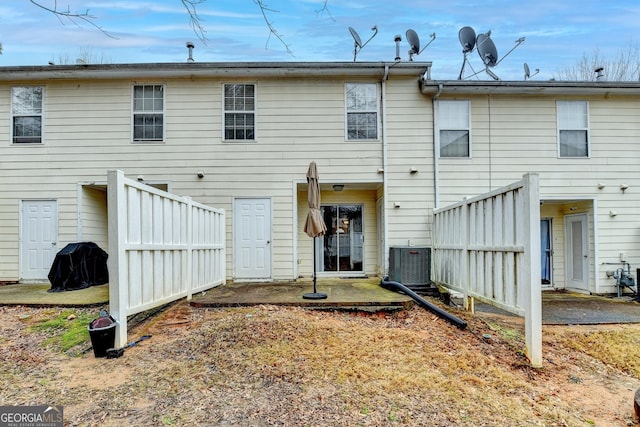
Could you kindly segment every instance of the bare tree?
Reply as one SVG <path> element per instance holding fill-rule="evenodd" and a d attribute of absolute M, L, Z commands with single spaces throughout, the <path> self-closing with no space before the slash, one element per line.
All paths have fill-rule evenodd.
<path fill-rule="evenodd" d="M 283 45 L 286 49 L 287 53 L 293 55 L 293 52 L 291 51 L 289 46 L 273 25 L 273 23 L 269 20 L 268 15 L 269 12 L 278 12 L 267 7 L 263 0 L 253 0 L 259 7 L 263 16 L 263 18 L 268 28 L 270 33 L 266 43 L 264 47 L 268 46 L 269 41 L 272 35 L 279 40 Z"/>
<path fill-rule="evenodd" d="M 207 40 L 206 35 L 206 31 L 202 23 L 203 21 L 198 14 L 197 10 L 197 6 L 206 2 L 206 0 L 181 0 L 188 14 L 190 22 L 192 29 L 197 36 L 205 45 Z"/>
<path fill-rule="evenodd" d="M 604 76 L 608 81 L 636 81 L 640 79 L 640 46 L 636 43 L 630 43 L 628 49 L 619 51 L 616 57 L 607 57 L 602 55 L 598 49 L 594 49 L 590 54 L 584 53 L 582 56 L 575 64 L 562 68 L 555 78 L 559 80 L 580 81 L 595 81 L 597 77 L 596 69 L 602 68 Z"/>
<path fill-rule="evenodd" d="M 79 27 L 80 23 L 84 22 L 97 29 L 107 36 L 112 38 L 116 38 L 93 21 L 97 18 L 90 14 L 88 8 L 84 11 L 78 11 L 72 12 L 68 7 L 65 9 L 59 7 L 57 0 L 54 0 L 52 6 L 47 6 L 40 1 L 42 0 L 29 0 L 32 4 L 46 11 L 51 13 L 59 19 L 62 24 L 66 21 L 70 22 Z"/>
<path fill-rule="evenodd" d="M 52 0 L 52 5 L 46 5 L 43 0 L 28 0 L 34 5 L 53 14 L 59 19 L 61 23 L 70 22 L 77 26 L 85 23 L 97 29 L 107 36 L 113 38 L 117 38 L 95 22 L 97 18 L 89 13 L 89 9 L 82 11 L 72 11 L 68 6 L 65 8 L 58 5 L 58 0 Z M 203 4 L 208 0 L 180 0 L 185 8 L 189 17 L 190 25 L 197 36 L 203 43 L 207 43 L 206 31 L 203 24 L 203 20 L 198 13 L 198 6 Z M 263 0 L 252 0 L 259 8 L 269 31 L 269 34 L 266 45 L 268 45 L 270 38 L 274 37 L 279 40 L 289 54 L 294 55 L 283 37 L 277 30 L 269 17 L 271 13 L 277 13 L 278 11 L 270 8 Z M 322 8 L 316 11 L 317 14 L 327 13 L 331 19 L 333 19 L 328 8 L 328 0 L 322 0 Z M 1 44 L 0 46 L 0 55 L 1 53 Z"/>
<path fill-rule="evenodd" d="M 61 65 L 84 64 L 105 64 L 112 63 L 111 58 L 107 57 L 103 54 L 94 52 L 89 46 L 84 48 L 80 48 L 73 54 L 65 54 L 59 55 L 56 64 Z"/>

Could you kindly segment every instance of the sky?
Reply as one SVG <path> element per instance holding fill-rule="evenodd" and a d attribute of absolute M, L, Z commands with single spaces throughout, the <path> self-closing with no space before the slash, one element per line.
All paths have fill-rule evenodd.
<path fill-rule="evenodd" d="M 185 62 L 188 56 L 186 41 L 194 42 L 193 58 L 198 62 L 354 61 L 354 41 L 348 27 L 354 28 L 365 45 L 357 54 L 357 61 L 394 61 L 396 56 L 395 35 L 401 35 L 400 56 L 402 61 L 409 61 L 406 31 L 411 28 L 418 34 L 422 48 L 433 40 L 414 61 L 432 61 L 432 78 L 440 80 L 457 80 L 464 61 L 459 35 L 460 28 L 471 27 L 477 35 L 489 33 L 498 53 L 498 64 L 490 70 L 502 80 L 524 80 L 524 63 L 528 64 L 532 79 L 545 80 L 557 77 L 564 68 L 576 64 L 583 55 L 593 55 L 596 50 L 601 57 L 612 58 L 640 42 L 640 0 L 541 0 L 535 1 L 491 0 L 325 0 L 262 0 L 267 18 L 283 41 L 271 35 L 261 9 L 254 0 L 207 0 L 196 6 L 207 40 L 201 40 L 191 27 L 189 17 L 181 0 L 35 0 L 43 5 L 73 12 L 88 13 L 94 17 L 90 23 L 59 18 L 25 0 L 1 0 L 0 5 L 0 39 L 3 49 L 0 66 L 45 65 L 49 62 L 71 64 L 79 57 L 88 57 L 95 63 Z M 478 52 L 469 53 L 464 79 L 489 79 Z M 522 37 L 526 39 L 520 45 L 515 42 Z"/>

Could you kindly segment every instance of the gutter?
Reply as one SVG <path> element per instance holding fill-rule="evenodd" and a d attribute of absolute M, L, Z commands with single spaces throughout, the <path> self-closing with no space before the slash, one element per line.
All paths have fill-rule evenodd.
<path fill-rule="evenodd" d="M 612 95 L 627 96 L 640 96 L 640 82 L 621 81 L 617 82 L 605 81 L 535 81 L 531 80 L 521 81 L 489 81 L 445 80 L 440 81 L 421 79 L 420 88 L 422 94 L 436 97 L 442 95 L 457 95 L 461 96 L 501 94 L 506 95 L 593 95 L 608 96 Z"/>
<path fill-rule="evenodd" d="M 398 76 L 413 76 L 427 74 L 431 66 L 431 62 L 410 62 L 398 63 L 376 62 L 236 62 L 201 63 L 186 62 L 182 63 L 105 64 L 89 64 L 34 66 L 0 67 L 0 81 L 33 81 L 56 80 L 101 79 L 157 79 L 170 78 L 201 79 L 220 77 L 309 77 L 340 76 L 380 76 L 380 70 L 383 66 L 386 73 Z M 393 70 L 389 71 L 391 65 L 393 65 Z"/>

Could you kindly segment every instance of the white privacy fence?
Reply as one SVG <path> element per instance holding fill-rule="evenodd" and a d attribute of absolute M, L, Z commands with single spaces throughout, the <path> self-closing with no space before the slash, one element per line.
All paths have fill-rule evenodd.
<path fill-rule="evenodd" d="M 120 348 L 127 344 L 127 316 L 135 314 L 185 297 L 190 298 L 191 294 L 225 283 L 225 212 L 195 202 L 190 199 L 173 195 L 124 177 L 122 171 L 108 171 L 108 188 L 109 266 L 110 278 L 109 285 L 111 314 L 117 321 L 115 347 Z"/>
<path fill-rule="evenodd" d="M 539 180 L 537 174 L 526 174 L 520 181 L 477 197 L 466 198 L 461 202 L 434 211 L 434 225 L 432 279 L 437 283 L 464 294 L 466 307 L 475 298 L 524 317 L 527 353 L 532 365 L 538 366 L 542 363 L 540 248 Z"/>

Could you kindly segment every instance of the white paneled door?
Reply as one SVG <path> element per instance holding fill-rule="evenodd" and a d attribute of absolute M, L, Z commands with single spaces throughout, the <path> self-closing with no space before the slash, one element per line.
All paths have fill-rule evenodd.
<path fill-rule="evenodd" d="M 271 278 L 271 199 L 246 199 L 242 198 L 234 200 L 234 278 L 242 280 L 267 280 Z"/>
<path fill-rule="evenodd" d="M 58 228 L 57 200 L 22 200 L 21 205 L 21 217 L 20 240 L 21 245 L 20 258 L 21 280 L 46 280 L 53 261 L 57 252 Z"/>

